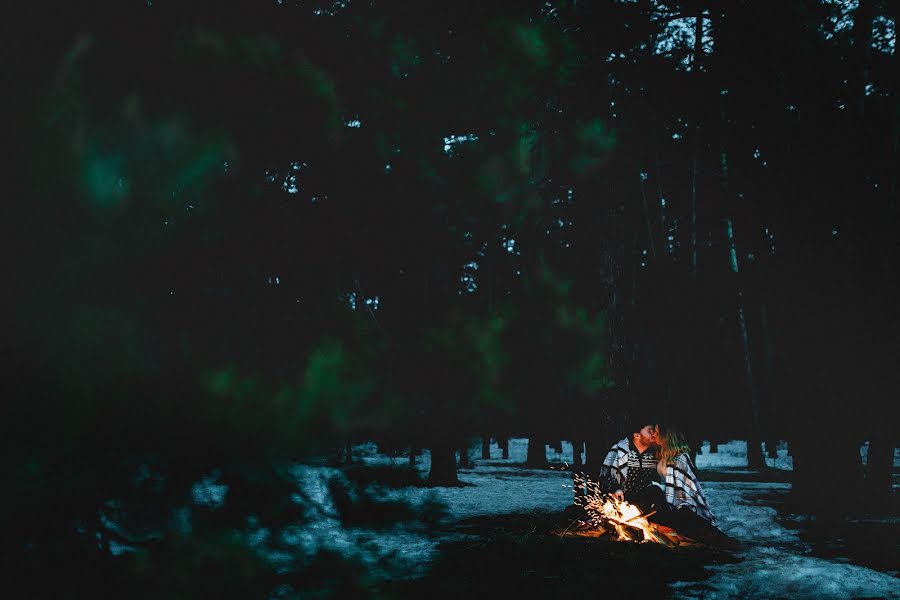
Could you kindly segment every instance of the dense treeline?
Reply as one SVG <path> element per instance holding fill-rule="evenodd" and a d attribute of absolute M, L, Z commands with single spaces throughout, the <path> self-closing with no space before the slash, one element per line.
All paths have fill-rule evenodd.
<path fill-rule="evenodd" d="M 147 551 L 132 571 L 162 589 L 157 573 L 178 580 L 178 564 L 244 526 L 253 501 L 268 502 L 262 525 L 274 527 L 302 517 L 282 465 L 368 436 L 432 451 L 435 484 L 455 481 L 455 454 L 466 437 L 485 435 L 588 440 L 588 461 L 635 403 L 650 403 L 681 420 L 693 438 L 747 437 L 757 466 L 763 437 L 790 440 L 801 494 L 834 469 L 875 496 L 890 490 L 891 453 L 898 440 L 882 418 L 897 394 L 897 187 L 899 119 L 895 2 L 758 2 L 596 2 L 439 3 L 425 9 L 378 2 L 276 2 L 238 9 L 196 4 L 190 9 L 146 2 L 91 13 L 78 7 L 39 9 L 6 37 L 11 192 L 5 202 L 7 309 L 3 312 L 7 435 L 5 507 L 13 555 L 34 572 L 81 547 L 70 573 L 95 573 L 116 539 Z M 191 484 L 212 471 L 231 487 L 227 510 L 207 514 L 192 504 Z M 172 514 L 176 508 L 193 510 L 194 534 L 177 536 Z M 221 551 L 220 561 L 256 561 L 239 543 Z M 870 440 L 869 473 L 863 473 L 857 448 Z"/>

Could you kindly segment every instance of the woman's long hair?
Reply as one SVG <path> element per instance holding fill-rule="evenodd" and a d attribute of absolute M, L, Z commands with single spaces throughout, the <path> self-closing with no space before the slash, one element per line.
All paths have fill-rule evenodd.
<path fill-rule="evenodd" d="M 674 465 L 675 459 L 679 454 L 690 454 L 691 450 L 683 434 L 676 430 L 666 427 L 660 427 L 660 431 L 658 436 L 660 445 L 660 459 L 663 464 L 668 465 Z"/>

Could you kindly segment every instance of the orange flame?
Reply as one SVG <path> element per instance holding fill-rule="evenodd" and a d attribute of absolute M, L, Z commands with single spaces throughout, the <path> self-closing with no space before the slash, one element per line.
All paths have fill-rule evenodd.
<path fill-rule="evenodd" d="M 621 501 L 614 497 L 601 492 L 598 484 L 580 474 L 575 477 L 576 486 L 580 489 L 586 489 L 586 494 L 575 501 L 583 506 L 595 527 L 604 528 L 607 524 L 612 525 L 618 536 L 618 541 L 631 541 L 663 543 L 668 545 L 670 541 L 664 538 L 647 519 L 652 513 L 643 514 L 638 507 L 625 501 Z M 643 534 L 640 541 L 629 528 L 640 530 Z"/>

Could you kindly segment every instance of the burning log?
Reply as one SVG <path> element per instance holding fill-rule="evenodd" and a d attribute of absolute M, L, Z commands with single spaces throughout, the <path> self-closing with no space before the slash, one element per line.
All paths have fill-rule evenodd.
<path fill-rule="evenodd" d="M 589 517 L 589 522 L 595 529 L 617 534 L 617 541 L 650 542 L 662 544 L 668 547 L 681 545 L 683 538 L 670 528 L 650 522 L 647 518 L 657 511 L 643 514 L 638 507 L 625 501 L 619 500 L 613 496 L 602 493 L 598 485 L 583 476 L 576 476 L 576 484 L 585 489 L 587 493 L 576 498 L 576 502 L 582 506 Z"/>

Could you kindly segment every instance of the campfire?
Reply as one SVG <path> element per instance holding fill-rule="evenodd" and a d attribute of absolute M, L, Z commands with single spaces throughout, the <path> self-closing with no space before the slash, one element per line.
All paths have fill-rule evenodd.
<path fill-rule="evenodd" d="M 601 492 L 598 484 L 582 474 L 576 474 L 575 479 L 576 489 L 586 491 L 583 495 L 576 495 L 576 503 L 584 508 L 589 518 L 589 523 L 597 533 L 617 535 L 617 541 L 627 541 L 643 543 L 658 543 L 671 547 L 680 544 L 685 540 L 670 528 L 650 522 L 647 517 L 652 516 L 653 512 L 643 514 L 638 507 L 625 501 L 621 501 L 610 495 Z"/>

